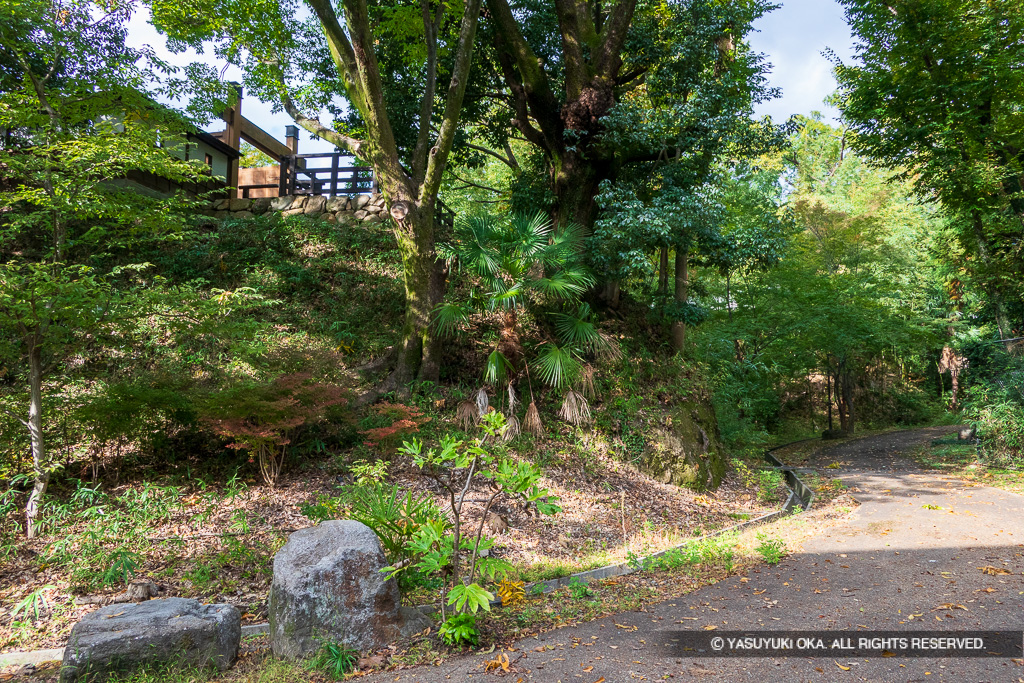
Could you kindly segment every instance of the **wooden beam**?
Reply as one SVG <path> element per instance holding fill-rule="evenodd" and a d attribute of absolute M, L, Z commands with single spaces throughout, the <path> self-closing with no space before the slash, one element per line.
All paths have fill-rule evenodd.
<path fill-rule="evenodd" d="M 254 123 L 243 116 L 241 117 L 240 137 L 260 151 L 276 160 L 283 156 L 291 155 L 293 152 L 289 147 L 275 139 L 268 133 Z"/>

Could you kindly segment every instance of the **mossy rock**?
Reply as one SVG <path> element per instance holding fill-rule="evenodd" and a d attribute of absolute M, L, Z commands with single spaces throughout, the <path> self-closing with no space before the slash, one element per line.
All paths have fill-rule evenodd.
<path fill-rule="evenodd" d="M 726 468 L 725 450 L 721 442 L 717 420 L 710 400 L 687 400 L 666 411 L 661 425 L 654 425 L 648 437 L 648 445 L 640 462 L 640 469 L 649 475 L 663 482 L 698 490 L 713 489 L 719 487 Z"/>

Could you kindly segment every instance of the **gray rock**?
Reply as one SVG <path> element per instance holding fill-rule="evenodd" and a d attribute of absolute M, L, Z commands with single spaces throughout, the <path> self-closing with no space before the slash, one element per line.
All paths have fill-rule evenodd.
<path fill-rule="evenodd" d="M 291 204 L 289 208 L 292 209 L 304 208 L 306 205 L 310 197 L 307 195 L 296 195 L 293 199 Z"/>
<path fill-rule="evenodd" d="M 378 538 L 370 528 L 354 520 L 335 521 L 295 532 L 274 558 L 269 607 L 270 639 L 273 653 L 278 657 L 299 658 L 315 652 L 323 641 L 342 642 L 361 651 L 376 650 L 425 627 L 416 615 L 399 609 L 400 597 L 397 584 L 379 571 L 388 564 Z"/>
<path fill-rule="evenodd" d="M 226 210 L 220 210 L 214 212 L 213 216 L 215 219 L 222 220 L 229 218 L 233 214 Z"/>
<path fill-rule="evenodd" d="M 354 218 L 358 220 L 365 220 L 370 214 L 366 211 L 361 209 L 354 212 Z"/>
<path fill-rule="evenodd" d="M 230 203 L 229 199 L 224 198 L 213 201 L 213 209 L 216 211 L 223 211 L 228 210 Z"/>
<path fill-rule="evenodd" d="M 247 211 L 251 208 L 252 200 L 244 198 L 229 199 L 229 205 L 228 209 L 233 212 L 240 211 Z"/>
<path fill-rule="evenodd" d="M 300 215 L 304 213 L 304 209 L 301 207 L 292 207 L 294 208 L 287 209 L 280 212 L 282 216 L 288 217 L 286 216 Z"/>
<path fill-rule="evenodd" d="M 261 197 L 253 200 L 251 210 L 256 214 L 261 214 L 269 210 L 274 198 L 268 197 Z"/>
<path fill-rule="evenodd" d="M 327 200 L 325 210 L 330 213 L 335 213 L 347 210 L 348 206 L 348 197 L 332 197 Z"/>
<path fill-rule="evenodd" d="M 324 208 L 326 203 L 326 197 L 322 196 L 311 196 L 306 203 L 304 210 L 305 213 L 311 215 L 318 215 L 324 212 Z"/>
<path fill-rule="evenodd" d="M 246 210 L 241 210 L 243 211 L 234 212 L 232 217 L 243 219 L 253 218 L 255 214 L 253 212 Z"/>
<path fill-rule="evenodd" d="M 290 208 L 295 197 L 293 196 L 280 196 L 278 197 L 272 198 L 270 205 L 270 209 L 274 211 L 283 211 Z"/>
<path fill-rule="evenodd" d="M 241 636 L 241 620 L 239 611 L 233 606 L 225 604 L 204 605 L 195 600 L 179 598 L 167 598 L 132 604 L 110 605 L 88 615 L 72 628 L 60 675 L 60 683 L 72 683 L 83 676 L 104 678 L 111 672 L 136 670 L 143 667 L 164 663 L 187 666 L 212 667 L 222 671 L 230 668 L 236 659 Z"/>
<path fill-rule="evenodd" d="M 371 197 L 369 195 L 361 194 L 352 197 L 350 203 L 350 209 L 354 211 L 357 210 L 362 209 L 368 205 L 371 201 Z"/>

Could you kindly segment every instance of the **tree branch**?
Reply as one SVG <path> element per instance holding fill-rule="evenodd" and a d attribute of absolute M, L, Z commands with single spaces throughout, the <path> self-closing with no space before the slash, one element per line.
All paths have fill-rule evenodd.
<path fill-rule="evenodd" d="M 421 103 L 418 134 L 412 157 L 412 174 L 415 182 L 422 182 L 426 172 L 428 147 L 431 127 L 431 122 L 436 88 L 437 66 L 437 30 L 444 11 L 444 2 L 439 2 L 437 10 L 437 20 L 432 19 L 428 0 L 420 0 L 421 12 L 427 49 L 426 78 L 425 90 Z"/>
<path fill-rule="evenodd" d="M 439 134 L 428 155 L 427 169 L 419 192 L 420 202 L 436 197 L 450 153 L 462 108 L 471 65 L 475 36 L 480 14 L 481 0 L 467 0 L 461 25 L 458 43 Z"/>
<path fill-rule="evenodd" d="M 497 159 L 511 168 L 518 170 L 519 166 L 515 158 L 511 153 L 511 149 L 505 150 L 509 153 L 509 157 L 504 157 L 497 152 L 489 148 L 478 145 L 467 143 L 468 148 L 487 154 Z"/>

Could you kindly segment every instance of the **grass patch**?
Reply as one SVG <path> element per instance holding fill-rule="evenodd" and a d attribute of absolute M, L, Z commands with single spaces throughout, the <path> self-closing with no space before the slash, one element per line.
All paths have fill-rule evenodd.
<path fill-rule="evenodd" d="M 987 466 L 978 461 L 977 449 L 973 442 L 960 440 L 953 436 L 933 440 L 912 453 L 912 457 L 924 468 L 950 474 L 980 484 L 1018 493 L 1024 493 L 1024 475 L 1021 471 Z"/>

